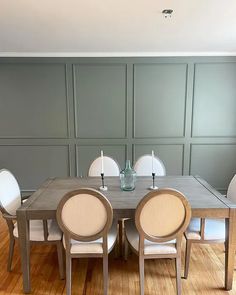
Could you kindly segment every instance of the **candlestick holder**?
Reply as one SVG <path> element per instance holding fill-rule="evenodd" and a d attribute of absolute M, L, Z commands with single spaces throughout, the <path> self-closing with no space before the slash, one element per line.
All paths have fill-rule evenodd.
<path fill-rule="evenodd" d="M 159 188 L 155 185 L 155 173 L 152 173 L 152 187 L 151 185 L 149 189 L 151 190 L 155 190 Z"/>
<path fill-rule="evenodd" d="M 107 191 L 108 189 L 108 187 L 104 185 L 104 173 L 101 173 L 102 187 L 101 185 L 99 189 L 102 191 Z"/>

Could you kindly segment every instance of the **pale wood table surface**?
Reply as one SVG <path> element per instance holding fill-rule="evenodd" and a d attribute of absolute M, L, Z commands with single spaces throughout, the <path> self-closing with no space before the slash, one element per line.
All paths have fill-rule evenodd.
<path fill-rule="evenodd" d="M 199 217 L 225 218 L 226 222 L 225 270 L 225 290 L 231 290 L 232 288 L 234 265 L 234 258 L 236 247 L 236 227 L 233 225 L 236 224 L 236 206 L 214 189 L 205 181 L 200 178 L 191 176 L 166 176 L 156 178 L 156 185 L 160 188 L 173 188 L 179 190 L 186 196 L 190 203 L 192 208 L 192 217 Z M 30 293 L 31 289 L 30 274 L 30 258 L 29 235 L 29 219 L 51 219 L 55 218 L 58 204 L 62 197 L 69 191 L 84 187 L 88 187 L 98 189 L 101 184 L 100 178 L 91 178 L 53 178 L 46 180 L 43 184 L 17 211 L 17 220 L 18 224 L 20 248 L 23 277 L 23 287 L 25 293 Z M 114 210 L 114 218 L 124 218 L 133 216 L 138 203 L 149 190 L 148 189 L 151 184 L 151 177 L 138 177 L 135 190 L 131 192 L 124 192 L 120 190 L 120 182 L 118 177 L 107 177 L 104 182 L 108 187 L 108 191 L 103 192 L 111 203 Z"/>

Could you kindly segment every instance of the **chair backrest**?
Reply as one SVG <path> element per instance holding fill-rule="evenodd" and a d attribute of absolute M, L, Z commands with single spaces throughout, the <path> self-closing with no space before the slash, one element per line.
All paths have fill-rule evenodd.
<path fill-rule="evenodd" d="M 90 241 L 95 240 L 101 237 L 106 236 L 112 224 L 113 215 L 113 211 L 110 203 L 103 194 L 93 189 L 85 188 L 69 192 L 63 197 L 58 206 L 57 211 L 57 220 L 60 227 L 66 236 L 73 239 L 80 241 Z"/>
<path fill-rule="evenodd" d="M 152 155 L 143 155 L 137 160 L 134 166 L 134 170 L 135 170 L 138 176 L 148 176 L 152 175 Z M 166 175 L 166 171 L 165 167 L 163 163 L 159 158 L 155 157 L 154 156 L 153 167 L 154 171 L 157 176 L 164 176 Z"/>
<path fill-rule="evenodd" d="M 228 197 L 231 201 L 236 203 L 236 174 L 235 174 L 230 183 L 228 187 L 227 194 L 227 199 Z"/>
<path fill-rule="evenodd" d="M 107 176 L 119 176 L 120 172 L 120 170 L 119 166 L 116 161 L 113 158 L 106 156 L 103 157 L 104 165 L 104 175 Z M 88 174 L 90 176 L 100 176 L 101 174 L 101 157 L 98 157 L 91 163 Z"/>
<path fill-rule="evenodd" d="M 190 221 L 191 215 L 191 208 L 187 200 L 182 193 L 173 189 L 166 188 L 153 191 L 147 194 L 140 202 L 136 209 L 135 216 L 135 223 L 140 235 L 140 239 L 143 238 L 150 240 L 154 242 L 163 242 L 168 241 L 174 239 L 183 234 L 187 227 Z"/>
<path fill-rule="evenodd" d="M 5 213 L 12 215 L 16 215 L 16 211 L 21 205 L 21 194 L 20 189 L 18 183 L 16 179 L 12 173 L 6 169 L 1 169 L 0 172 L 0 207 L 2 212 Z"/>

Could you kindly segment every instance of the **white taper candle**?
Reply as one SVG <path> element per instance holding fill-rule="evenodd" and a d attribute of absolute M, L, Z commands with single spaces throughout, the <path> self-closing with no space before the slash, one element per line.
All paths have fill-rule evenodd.
<path fill-rule="evenodd" d="M 152 149 L 152 173 L 154 173 L 154 151 Z"/>
<path fill-rule="evenodd" d="M 104 161 L 103 154 L 103 150 L 101 150 L 101 173 L 104 173 Z"/>

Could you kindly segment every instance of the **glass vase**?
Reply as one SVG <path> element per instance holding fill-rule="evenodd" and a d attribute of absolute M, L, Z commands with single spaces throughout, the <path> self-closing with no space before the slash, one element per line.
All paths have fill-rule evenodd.
<path fill-rule="evenodd" d="M 130 160 L 127 160 L 126 163 L 125 169 L 120 172 L 121 190 L 126 191 L 132 191 L 135 189 L 136 177 L 136 173 L 134 169 L 132 169 L 131 165 Z"/>

